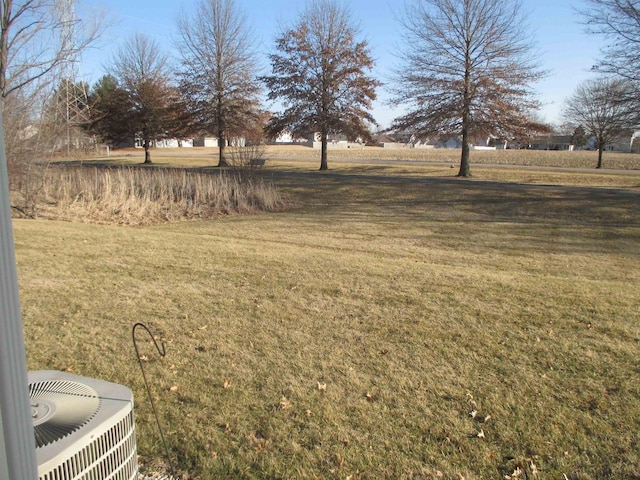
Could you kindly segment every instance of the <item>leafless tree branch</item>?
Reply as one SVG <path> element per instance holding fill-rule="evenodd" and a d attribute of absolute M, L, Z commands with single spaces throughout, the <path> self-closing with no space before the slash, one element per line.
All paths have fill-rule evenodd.
<path fill-rule="evenodd" d="M 401 53 L 402 65 L 395 73 L 393 105 L 406 105 L 408 113 L 396 119 L 392 128 L 428 135 L 437 134 L 462 134 L 462 154 L 459 176 L 469 176 L 469 141 L 475 135 L 515 136 L 536 127 L 528 113 L 538 108 L 538 103 L 533 97 L 530 85 L 545 74 L 537 67 L 533 45 L 519 1 L 505 0 L 417 0 L 407 6 L 401 18 L 404 34 L 405 47 Z"/>
<path fill-rule="evenodd" d="M 638 113 L 635 107 L 635 102 L 629 100 L 637 96 L 637 91 L 633 83 L 627 79 L 613 78 L 600 78 L 584 82 L 577 87 L 573 95 L 567 100 L 563 115 L 566 122 L 575 127 L 582 126 L 591 135 L 595 138 L 598 155 L 598 161 L 597 168 L 602 168 L 603 162 L 603 153 L 606 145 L 624 135 L 631 136 L 631 130 L 638 125 Z"/>
<path fill-rule="evenodd" d="M 297 134 L 320 133 L 322 146 L 320 169 L 327 169 L 327 138 L 329 133 L 338 132 L 353 137 L 369 135 L 367 123 L 376 124 L 369 111 L 376 96 L 376 89 L 381 83 L 368 75 L 374 64 L 367 42 L 356 39 L 360 32 L 350 20 L 351 16 L 345 4 L 332 0 L 312 0 L 292 27 L 281 32 L 276 39 L 275 52 L 270 55 L 272 74 L 262 78 L 269 90 L 269 100 L 282 100 L 285 110 L 272 121 L 270 131 L 274 133 L 286 128 Z"/>
<path fill-rule="evenodd" d="M 193 118 L 193 129 L 202 134 L 213 134 L 218 137 L 219 153 L 219 165 L 226 165 L 224 151 L 228 139 L 235 136 L 247 136 L 248 132 L 256 129 L 259 117 L 258 98 L 260 87 L 256 79 L 257 65 L 255 41 L 245 15 L 234 0 L 200 0 L 191 16 L 184 13 L 178 19 L 179 40 L 178 47 L 182 57 L 182 65 L 179 73 L 180 87 Z"/>
<path fill-rule="evenodd" d="M 586 0 L 586 5 L 581 11 L 584 21 L 589 32 L 601 35 L 610 43 L 602 50 L 602 56 L 595 69 L 604 73 L 617 75 L 635 81 L 640 81 L 640 2 L 636 0 Z"/>

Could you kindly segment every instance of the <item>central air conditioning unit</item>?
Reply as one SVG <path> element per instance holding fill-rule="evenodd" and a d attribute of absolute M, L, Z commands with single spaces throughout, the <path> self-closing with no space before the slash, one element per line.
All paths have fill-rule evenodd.
<path fill-rule="evenodd" d="M 29 390 L 32 409 L 39 480 L 137 480 L 138 468 L 132 392 L 125 386 L 57 371 L 34 371 L 28 373 Z"/>

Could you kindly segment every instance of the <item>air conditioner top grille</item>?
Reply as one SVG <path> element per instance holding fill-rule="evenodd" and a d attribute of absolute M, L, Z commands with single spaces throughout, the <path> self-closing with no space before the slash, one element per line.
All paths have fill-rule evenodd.
<path fill-rule="evenodd" d="M 77 382 L 64 380 L 54 380 L 41 382 L 30 383 L 29 386 L 36 444 L 38 448 L 54 442 L 76 431 L 92 419 L 100 407 L 101 401 L 96 390 L 85 384 Z"/>

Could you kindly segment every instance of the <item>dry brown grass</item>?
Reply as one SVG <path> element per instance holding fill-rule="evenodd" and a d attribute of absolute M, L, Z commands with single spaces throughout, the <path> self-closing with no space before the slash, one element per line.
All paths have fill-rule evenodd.
<path fill-rule="evenodd" d="M 471 151 L 471 165 L 502 165 L 595 169 L 597 162 L 597 152 L 589 151 L 573 151 L 498 150 L 494 151 Z M 458 165 L 460 160 L 460 151 L 455 149 L 386 149 L 379 147 L 366 147 L 362 149 L 330 149 L 328 153 L 329 162 L 333 161 L 398 162 L 428 162 L 437 164 Z M 154 163 L 159 166 L 177 165 L 199 167 L 217 165 L 217 149 L 209 148 L 176 148 L 172 149 L 158 149 L 153 152 Z M 301 161 L 312 168 L 318 168 L 320 161 L 320 150 L 302 146 L 277 146 L 269 145 L 259 152 L 266 158 L 268 164 L 285 160 Z M 604 152 L 604 165 L 605 169 L 640 170 L 640 154 L 633 154 L 613 152 Z M 128 164 L 141 162 L 143 158 L 138 150 L 115 150 L 112 157 L 98 159 L 99 162 L 108 161 Z M 336 165 L 329 163 L 330 168 Z"/>
<path fill-rule="evenodd" d="M 150 342 L 142 346 L 172 450 L 181 470 L 195 478 L 392 479 L 567 478 L 571 480 L 637 478 L 640 474 L 637 433 L 640 429 L 640 326 L 640 177 L 480 169 L 473 180 L 457 179 L 445 168 L 342 164 L 325 174 L 293 161 L 293 167 L 274 161 L 264 173 L 298 206 L 285 212 L 137 228 L 19 220 L 15 229 L 29 367 L 64 369 L 129 385 L 135 391 L 140 453 L 147 459 L 160 458 L 161 451 L 130 344 L 130 329 L 135 321 L 145 321 L 166 341 L 168 354 L 162 361 L 155 357 Z M 531 174 L 536 184 L 522 183 Z"/>
<path fill-rule="evenodd" d="M 478 165 L 505 165 L 551 167 L 582 168 L 594 168 L 597 164 L 597 152 L 589 151 L 556 151 L 510 150 L 480 151 L 471 151 L 471 163 Z M 329 150 L 329 160 L 418 161 L 438 163 L 459 164 L 460 158 L 460 151 L 456 149 L 386 149 L 378 147 L 366 147 L 362 149 Z M 295 146 L 270 146 L 267 151 L 269 158 L 276 160 L 296 159 L 301 160 L 317 159 L 318 166 L 320 155 L 319 150 L 314 150 L 307 147 Z M 640 154 L 633 154 L 613 152 L 605 152 L 604 157 L 604 167 L 610 169 L 633 170 L 640 170 Z"/>
<path fill-rule="evenodd" d="M 284 203 L 272 184 L 265 180 L 241 175 L 234 171 L 207 172 L 179 169 L 134 168 L 130 167 L 106 168 L 81 166 L 77 167 L 51 167 L 44 173 L 38 208 L 34 212 L 41 217 L 95 223 L 140 225 L 171 221 L 213 218 L 222 215 L 237 213 L 245 214 L 260 211 L 275 211 L 283 208 Z"/>

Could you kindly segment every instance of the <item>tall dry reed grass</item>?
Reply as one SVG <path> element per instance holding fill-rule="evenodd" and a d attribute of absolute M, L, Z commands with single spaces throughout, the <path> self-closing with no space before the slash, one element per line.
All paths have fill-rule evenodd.
<path fill-rule="evenodd" d="M 261 211 L 275 211 L 283 208 L 284 202 L 273 185 L 257 178 L 226 172 L 205 172 L 182 169 L 104 168 L 73 167 L 69 168 L 50 168 L 42 192 L 43 200 L 39 215 L 53 218 L 91 223 L 141 225 L 188 219 L 200 219 L 236 213 L 246 214 Z"/>

